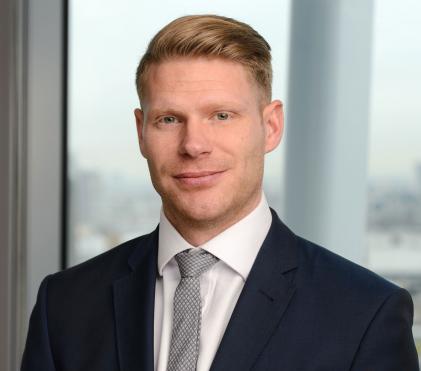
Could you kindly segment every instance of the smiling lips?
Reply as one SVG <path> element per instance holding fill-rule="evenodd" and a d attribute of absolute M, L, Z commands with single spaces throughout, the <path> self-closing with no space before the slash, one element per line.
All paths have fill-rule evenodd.
<path fill-rule="evenodd" d="M 175 175 L 174 178 L 178 181 L 185 186 L 195 187 L 202 186 L 208 186 L 213 184 L 225 171 L 201 171 L 199 172 L 186 172 Z"/>

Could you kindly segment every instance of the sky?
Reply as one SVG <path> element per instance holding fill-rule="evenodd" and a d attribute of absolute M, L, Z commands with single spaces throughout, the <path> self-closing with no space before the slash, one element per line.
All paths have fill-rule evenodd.
<path fill-rule="evenodd" d="M 146 162 L 141 158 L 138 149 L 133 110 L 138 104 L 134 84 L 134 75 L 137 64 L 151 37 L 164 25 L 178 16 L 196 13 L 213 13 L 231 16 L 251 24 L 269 41 L 273 50 L 274 82 L 274 97 L 282 99 L 288 111 L 287 87 L 290 0 L 262 0 L 258 3 L 235 0 L 215 0 L 207 3 L 190 0 L 147 2 L 128 0 L 117 2 L 109 0 L 71 0 L 70 5 L 69 118 L 70 157 L 74 167 L 110 173 L 117 173 L 148 178 Z M 375 2 L 373 26 L 374 33 L 373 42 L 368 171 L 371 178 L 411 178 L 416 162 L 421 163 L 421 47 L 421 2 L 417 0 L 383 0 Z M 266 178 L 281 182 L 285 145 L 269 155 L 266 166 Z"/>
<path fill-rule="evenodd" d="M 402 1 L 388 0 L 376 1 L 375 7 L 372 76 L 369 163 L 369 173 L 376 177 L 385 177 L 392 176 L 409 178 L 413 175 L 414 167 L 417 163 L 421 164 L 421 2 L 417 0 L 406 0 Z"/>

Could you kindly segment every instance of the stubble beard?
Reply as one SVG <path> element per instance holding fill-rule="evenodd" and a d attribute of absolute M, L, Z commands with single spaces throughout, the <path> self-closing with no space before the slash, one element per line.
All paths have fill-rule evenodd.
<path fill-rule="evenodd" d="M 199 205 L 192 210 L 191 204 L 174 192 L 163 192 L 157 190 L 161 197 L 164 213 L 173 226 L 182 234 L 182 230 L 188 229 L 205 232 L 210 232 L 214 231 L 216 235 L 228 228 L 249 214 L 258 204 L 260 200 L 262 191 L 262 180 L 254 186 L 248 189 L 248 192 L 238 192 L 231 195 L 231 200 L 225 200 L 222 194 L 219 199 L 209 200 L 204 205 Z"/>

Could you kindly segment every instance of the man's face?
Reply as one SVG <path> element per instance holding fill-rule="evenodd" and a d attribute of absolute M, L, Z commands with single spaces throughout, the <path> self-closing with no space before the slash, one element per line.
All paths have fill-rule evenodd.
<path fill-rule="evenodd" d="M 232 224 L 249 213 L 260 200 L 263 174 L 264 154 L 274 149 L 280 141 L 283 123 L 282 106 L 278 100 L 266 105 L 262 105 L 262 93 L 245 68 L 240 64 L 221 59 L 193 58 L 177 58 L 152 66 L 148 72 L 147 87 L 142 110 L 135 111 L 141 153 L 147 160 L 153 184 L 162 199 L 165 215 L 174 223 L 181 222 L 201 227 Z"/>

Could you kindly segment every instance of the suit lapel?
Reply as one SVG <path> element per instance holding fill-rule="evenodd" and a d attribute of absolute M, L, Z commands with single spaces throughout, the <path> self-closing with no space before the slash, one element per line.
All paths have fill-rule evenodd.
<path fill-rule="evenodd" d="M 211 367 L 211 371 L 230 370 L 250 370 L 279 324 L 295 291 L 295 287 L 289 274 L 297 267 L 297 256 L 295 246 L 295 236 L 279 219 L 272 209 L 272 225 L 254 263 L 230 320 Z"/>
<path fill-rule="evenodd" d="M 121 371 L 136 371 L 140 370 L 149 371 L 153 371 L 154 363 L 154 352 L 153 348 L 154 330 L 154 306 L 155 286 L 157 270 L 157 249 L 158 233 L 156 229 L 153 233 L 144 238 L 147 240 L 141 241 L 129 260 L 129 264 L 132 269 L 130 274 L 114 282 L 113 288 L 118 352 Z"/>

